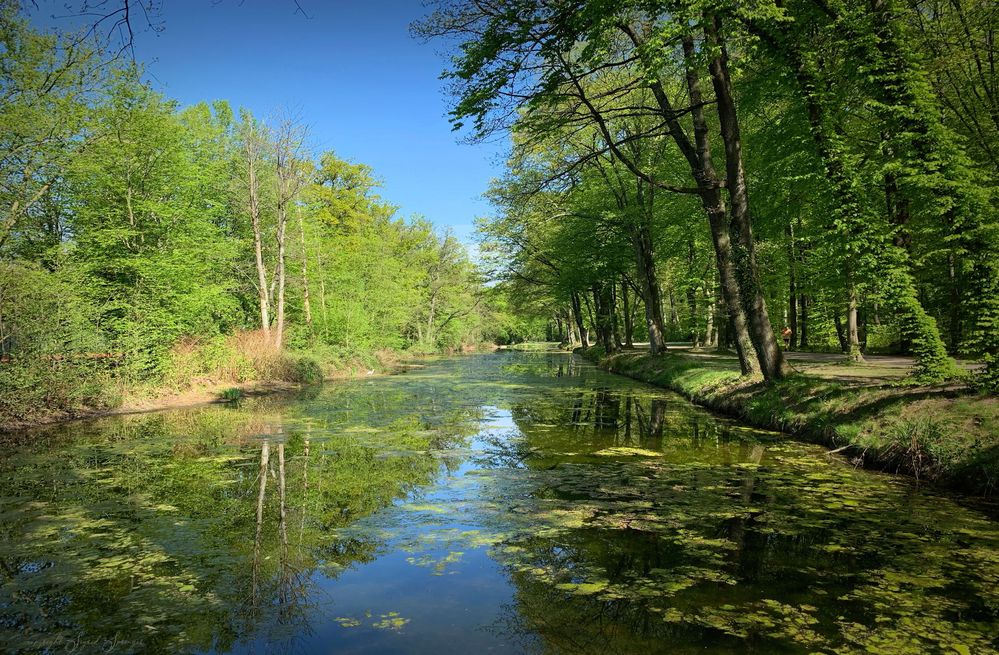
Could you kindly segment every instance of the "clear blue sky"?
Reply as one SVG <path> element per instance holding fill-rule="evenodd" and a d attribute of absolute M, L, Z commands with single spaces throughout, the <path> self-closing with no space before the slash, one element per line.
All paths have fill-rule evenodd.
<path fill-rule="evenodd" d="M 296 12 L 295 0 L 165 0 L 159 17 L 163 32 L 144 31 L 141 20 L 136 21 L 135 55 L 155 87 L 185 105 L 204 100 L 226 99 L 236 108 L 243 105 L 262 118 L 281 108 L 297 110 L 311 129 L 317 150 L 334 149 L 341 157 L 368 164 L 384 182 L 382 196 L 399 207 L 401 215 L 422 214 L 441 227 L 451 227 L 462 240 L 469 243 L 475 217 L 489 210 L 481 195 L 496 173 L 498 146 L 459 144 L 446 118 L 448 103 L 438 77 L 444 65 L 439 44 L 424 44 L 410 37 L 408 25 L 427 11 L 420 0 L 298 0 L 308 17 Z M 49 25 L 48 15 L 61 12 L 61 0 L 40 0 L 36 18 Z M 70 28 L 73 20 L 53 21 L 62 28 Z"/>

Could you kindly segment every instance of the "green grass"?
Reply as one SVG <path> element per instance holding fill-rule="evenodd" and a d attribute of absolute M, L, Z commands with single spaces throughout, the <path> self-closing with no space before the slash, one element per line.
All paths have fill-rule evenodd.
<path fill-rule="evenodd" d="M 239 400 L 243 397 L 243 393 L 241 389 L 236 387 L 232 387 L 223 390 L 219 395 L 220 399 L 226 402 L 234 402 Z"/>
<path fill-rule="evenodd" d="M 742 378 L 731 359 L 723 357 L 700 357 L 671 353 L 655 356 L 639 353 L 622 353 L 606 357 L 600 348 L 591 348 L 581 354 L 610 371 L 677 391 L 693 401 L 759 427 L 779 430 L 842 450 L 858 464 L 908 474 L 987 496 L 999 488 L 999 398 L 975 393 L 971 387 L 952 384 L 920 385 L 907 380 L 891 381 L 837 380 L 799 373 L 768 386 L 759 378 Z"/>

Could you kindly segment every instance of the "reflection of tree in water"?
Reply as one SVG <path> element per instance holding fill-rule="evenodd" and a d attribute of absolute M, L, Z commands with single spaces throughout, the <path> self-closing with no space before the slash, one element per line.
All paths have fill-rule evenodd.
<path fill-rule="evenodd" d="M 299 537 L 297 544 L 289 549 L 287 481 L 284 443 L 277 443 L 278 521 L 277 529 L 280 539 L 276 571 L 263 581 L 268 593 L 261 593 L 264 525 L 264 514 L 268 476 L 275 474 L 270 465 L 270 442 L 265 438 L 260 447 L 259 483 L 256 510 L 256 528 L 253 553 L 253 571 L 250 622 L 271 640 L 280 639 L 290 643 L 311 634 L 308 611 L 315 602 L 314 594 L 309 593 L 309 581 L 315 565 L 302 549 L 305 532 L 309 461 L 309 441 L 305 439 L 302 460 L 302 501 Z M 261 624 L 269 618 L 274 623 L 268 629 L 261 631 Z M 265 616 L 267 608 L 271 611 L 272 617 Z"/>
<path fill-rule="evenodd" d="M 517 588 L 516 603 L 495 629 L 536 633 L 551 652 L 713 652 L 857 652 L 870 642 L 893 653 L 935 652 L 956 643 L 976 652 L 996 652 L 983 625 L 997 626 L 999 564 L 994 555 L 999 536 L 995 526 L 947 503 L 910 513 L 899 513 L 900 491 L 876 482 L 859 485 L 852 472 L 804 459 L 787 470 L 769 470 L 763 449 L 749 448 L 745 462 L 730 467 L 687 465 L 668 471 L 651 462 L 559 466 L 544 471 L 533 502 L 519 512 L 519 519 L 532 527 L 507 538 L 496 551 Z"/>
<path fill-rule="evenodd" d="M 593 365 L 577 357 L 571 356 L 567 353 L 555 353 L 547 352 L 529 353 L 508 353 L 514 357 L 515 361 L 505 364 L 501 368 L 503 372 L 514 375 L 541 378 L 578 378 L 586 376 L 587 372 L 594 369 Z"/>
<path fill-rule="evenodd" d="M 515 404 L 511 410 L 514 421 L 527 440 L 542 449 L 557 452 L 587 452 L 616 447 L 633 447 L 654 450 L 662 449 L 664 436 L 685 445 L 719 437 L 719 423 L 703 411 L 689 411 L 686 403 L 671 395 L 643 390 L 576 387 L 552 390 L 544 396 Z"/>
<path fill-rule="evenodd" d="M 436 373 L 331 389 L 316 402 L 286 407 L 278 401 L 248 402 L 239 410 L 214 408 L 119 419 L 40 441 L 34 452 L 11 449 L 0 465 L 0 651 L 63 650 L 76 638 L 80 652 L 112 645 L 120 651 L 175 652 L 251 647 L 260 652 L 292 651 L 329 605 L 315 582 L 373 559 L 380 548 L 411 544 L 414 554 L 490 547 L 514 588 L 514 602 L 493 629 L 516 638 L 526 652 L 541 647 L 553 652 L 856 652 L 868 646 L 890 652 L 995 652 L 999 623 L 999 529 L 953 502 L 823 461 L 814 451 L 712 418 L 674 396 L 629 383 L 616 384 L 565 356 L 529 356 L 509 359 L 526 367 L 512 382 L 475 358 L 447 360 Z M 442 473 L 468 461 L 470 442 L 474 484 L 446 489 L 456 501 L 435 505 L 431 522 L 393 528 L 397 510 L 371 516 L 400 498 L 418 495 Z M 493 419 L 471 442 L 485 407 Z M 481 529 L 451 528 L 452 519 Z"/>
<path fill-rule="evenodd" d="M 226 651 L 242 640 L 266 639 L 268 651 L 293 649 L 296 637 L 309 634 L 308 621 L 327 604 L 312 583 L 317 573 L 333 577 L 354 564 L 372 560 L 380 544 L 377 538 L 337 540 L 330 532 L 387 505 L 438 476 L 441 461 L 425 452 L 431 439 L 445 440 L 443 426 L 423 431 L 417 421 L 398 426 L 397 437 L 405 449 L 390 453 L 361 444 L 354 436 L 323 433 L 321 426 L 295 428 L 285 417 L 266 414 L 265 404 L 247 403 L 252 409 L 237 410 L 213 408 L 119 419 L 87 439 L 52 438 L 52 447 L 15 452 L 0 464 L 0 508 L 5 518 L 0 535 L 0 651 L 66 650 L 74 642 L 84 651 L 114 646 L 126 652 L 175 652 L 196 649 Z"/>
<path fill-rule="evenodd" d="M 514 508 L 494 518 L 501 541 L 493 550 L 516 587 L 515 599 L 491 630 L 550 652 L 594 653 L 635 652 L 856 652 L 870 645 L 893 652 L 997 652 L 999 645 L 987 635 L 999 628 L 999 530 L 986 519 L 943 498 L 908 494 L 906 485 L 885 484 L 885 479 L 827 463 L 802 447 L 719 421 L 667 395 L 593 388 L 562 390 L 512 408 L 520 434 L 509 446 L 532 476 L 531 491 L 508 489 Z"/>

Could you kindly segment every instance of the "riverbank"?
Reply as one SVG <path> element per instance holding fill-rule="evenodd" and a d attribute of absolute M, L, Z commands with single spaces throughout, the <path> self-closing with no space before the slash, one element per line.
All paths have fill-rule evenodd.
<path fill-rule="evenodd" d="M 137 382 L 122 378 L 80 384 L 77 392 L 52 392 L 52 375 L 46 377 L 47 387 L 40 388 L 41 393 L 31 395 L 0 392 L 0 434 L 20 431 L 74 420 L 159 411 L 234 401 L 242 398 L 294 391 L 316 384 L 398 373 L 409 368 L 408 360 L 433 355 L 451 355 L 494 350 L 494 344 L 471 344 L 439 353 L 410 350 L 381 350 L 346 354 L 323 350 L 276 350 L 253 347 L 254 341 L 245 337 L 231 344 L 222 357 L 202 345 L 174 349 L 171 356 L 171 365 L 163 376 L 153 381 Z M 71 389 L 71 381 L 62 388 Z"/>
<path fill-rule="evenodd" d="M 774 385 L 766 385 L 759 379 L 743 379 L 727 360 L 709 362 L 695 356 L 672 353 L 656 356 L 634 351 L 605 356 L 601 348 L 576 351 L 605 370 L 676 391 L 696 403 L 757 427 L 782 431 L 807 440 L 819 442 L 850 458 L 857 465 L 915 476 L 978 495 L 993 495 L 999 485 L 999 398 L 982 395 L 960 384 L 914 385 L 902 380 L 887 380 L 876 377 L 832 378 L 799 372 Z"/>
<path fill-rule="evenodd" d="M 33 429 L 72 421 L 122 415 L 137 414 L 229 402 L 244 398 L 298 390 L 304 388 L 306 384 L 280 381 L 249 381 L 235 384 L 197 386 L 182 391 L 162 390 L 158 393 L 129 399 L 118 405 L 99 407 L 81 406 L 34 413 L 29 418 L 9 420 L 0 425 L 0 434 Z"/>
<path fill-rule="evenodd" d="M 18 418 L 10 418 L 0 423 L 0 433 L 13 432 L 71 421 L 108 416 L 136 414 L 212 404 L 233 402 L 242 398 L 268 395 L 299 390 L 314 384 L 351 379 L 358 377 L 390 374 L 402 366 L 396 362 L 388 366 L 375 365 L 374 369 L 363 368 L 362 363 L 357 361 L 358 366 L 351 366 L 329 375 L 307 381 L 295 381 L 278 379 L 247 380 L 235 382 L 214 382 L 204 379 L 193 380 L 181 389 L 171 386 L 160 387 L 145 385 L 129 394 L 118 396 L 121 400 L 117 403 L 112 401 L 100 404 L 37 410 Z"/>

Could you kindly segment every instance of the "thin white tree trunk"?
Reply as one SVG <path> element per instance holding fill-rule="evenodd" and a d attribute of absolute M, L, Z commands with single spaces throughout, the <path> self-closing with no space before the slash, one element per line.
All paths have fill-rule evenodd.
<path fill-rule="evenodd" d="M 302 269 L 303 297 L 303 308 L 306 322 L 311 334 L 313 326 L 313 323 L 310 300 L 308 277 L 307 252 L 307 248 L 304 224 L 304 220 L 302 216 L 301 210 L 296 210 L 298 218 L 302 251 L 302 261 L 301 265 Z"/>
<path fill-rule="evenodd" d="M 262 234 L 260 217 L 259 192 L 256 166 L 259 156 L 259 147 L 254 133 L 247 137 L 245 146 L 247 158 L 249 194 L 249 205 L 253 235 L 255 259 L 258 281 L 258 297 L 261 322 L 261 327 L 268 342 L 270 341 L 270 325 L 269 308 L 270 300 L 267 282 L 267 272 L 263 257 Z"/>
<path fill-rule="evenodd" d="M 277 317 L 274 344 L 278 349 L 282 348 L 285 320 L 285 307 L 286 269 L 285 263 L 286 249 L 286 228 L 287 220 L 286 209 L 285 205 L 279 205 L 278 216 L 277 242 L 278 248 L 277 279 Z"/>

